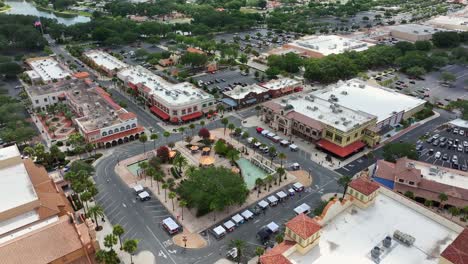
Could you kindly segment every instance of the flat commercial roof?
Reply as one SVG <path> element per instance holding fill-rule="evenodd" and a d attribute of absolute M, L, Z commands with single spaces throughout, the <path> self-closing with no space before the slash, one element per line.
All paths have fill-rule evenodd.
<path fill-rule="evenodd" d="M 421 176 L 425 179 L 433 181 L 447 185 L 461 188 L 468 189 L 468 173 L 461 171 L 435 166 L 431 164 L 415 162 L 410 163 L 417 169 L 421 171 Z"/>
<path fill-rule="evenodd" d="M 8 147 L 2 148 L 0 150 L 0 161 L 9 159 L 15 157 L 20 157 L 21 155 L 16 145 L 13 145 Z"/>
<path fill-rule="evenodd" d="M 386 195 L 380 193 L 376 198 L 375 204 L 365 209 L 361 209 L 355 206 L 350 207 L 322 227 L 319 244 L 305 255 L 295 252 L 288 257 L 298 263 L 330 264 L 335 263 L 350 263 L 371 264 L 375 263 L 370 256 L 370 251 L 376 246 L 381 246 L 381 241 L 387 236 L 392 237 L 392 245 L 381 257 L 380 264 L 408 263 L 429 264 L 438 263 L 440 254 L 459 234 L 453 231 L 420 213 Z M 393 239 L 393 233 L 397 230 L 413 236 L 415 241 L 413 246 L 407 246 L 399 243 Z"/>
<path fill-rule="evenodd" d="M 91 50 L 84 53 L 84 56 L 88 57 L 91 60 L 97 65 L 101 67 L 105 68 L 109 70 L 119 70 L 123 68 L 126 68 L 128 65 L 110 54 L 100 50 Z"/>
<path fill-rule="evenodd" d="M 34 71 L 40 76 L 43 81 L 47 82 L 55 79 L 59 80 L 67 77 L 68 76 L 72 76 L 68 69 L 66 69 L 61 65 L 52 57 L 42 57 L 29 59 L 28 58 L 27 62 Z"/>
<path fill-rule="evenodd" d="M 267 92 L 268 90 L 256 84 L 252 84 L 245 87 L 239 86 L 239 85 L 235 87 L 230 91 L 228 91 L 224 92 L 225 95 L 230 97 L 233 99 L 241 99 L 245 98 L 248 94 L 253 93 L 259 94 L 262 93 Z"/>
<path fill-rule="evenodd" d="M 280 79 L 272 80 L 268 82 L 260 84 L 263 87 L 270 90 L 275 90 L 289 87 L 293 86 L 300 85 L 300 82 L 296 80 L 288 78 L 282 78 Z"/>
<path fill-rule="evenodd" d="M 467 28 L 468 26 L 468 19 L 467 17 L 459 16 L 438 16 L 428 21 L 428 23 L 432 24 L 433 25 L 442 27 L 447 26 L 455 26 L 459 29 Z"/>
<path fill-rule="evenodd" d="M 365 112 L 353 110 L 349 108 L 338 105 L 337 104 L 318 97 L 314 97 L 313 95 L 308 95 L 303 98 L 293 95 L 287 101 L 286 105 L 292 105 L 295 112 L 297 112 L 305 116 L 336 128 L 345 132 L 351 130 L 356 126 L 362 125 L 370 121 L 376 117 Z"/>
<path fill-rule="evenodd" d="M 327 89 L 314 92 L 314 95 L 325 100 L 327 100 L 333 97 L 337 99 L 336 103 L 345 107 L 377 116 L 378 122 L 382 121 L 394 115 L 394 112 L 408 111 L 426 103 L 426 101 L 399 93 L 392 90 L 381 87 L 374 86 L 362 81 L 355 79 L 353 79 L 346 82 L 340 82 L 327 88 Z"/>
<path fill-rule="evenodd" d="M 358 40 L 336 35 L 320 35 L 318 36 L 307 36 L 288 44 L 290 46 L 294 46 L 313 51 L 318 52 L 326 56 L 332 54 L 338 54 L 342 53 L 346 51 L 363 51 L 374 45 L 374 44 Z"/>
<path fill-rule="evenodd" d="M 156 100 L 161 100 L 171 105 L 182 105 L 207 100 L 214 100 L 213 96 L 197 88 L 189 82 L 186 82 L 175 84 L 170 83 L 159 76 L 141 66 L 134 66 L 121 70 L 117 75 L 121 80 L 129 82 L 135 85 L 143 85 L 144 89 L 148 89 L 149 94 L 153 95 Z"/>
<path fill-rule="evenodd" d="M 22 162 L 0 169 L 0 213 L 34 201 L 38 199 L 38 197 L 25 167 Z M 1 157 L 4 149 L 0 149 L 0 155 Z M 9 153 L 5 154 L 9 156 Z"/>
<path fill-rule="evenodd" d="M 398 25 L 392 26 L 390 28 L 391 31 L 395 31 L 413 34 L 420 35 L 425 35 L 432 34 L 436 32 L 441 31 L 440 30 L 431 26 L 418 24 L 402 24 Z"/>

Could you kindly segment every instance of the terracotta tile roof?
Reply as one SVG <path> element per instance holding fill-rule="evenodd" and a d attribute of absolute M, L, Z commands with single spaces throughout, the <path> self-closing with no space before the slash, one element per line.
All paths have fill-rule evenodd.
<path fill-rule="evenodd" d="M 123 120 L 127 120 L 131 119 L 136 118 L 136 114 L 135 114 L 132 112 L 128 112 L 126 113 L 121 114 L 120 113 L 119 118 Z"/>
<path fill-rule="evenodd" d="M 458 236 L 441 254 L 441 256 L 448 260 L 452 263 L 455 264 L 467 264 L 468 262 L 468 229 L 464 229 Z"/>
<path fill-rule="evenodd" d="M 365 195 L 369 195 L 378 190 L 380 186 L 376 183 L 367 179 L 364 177 L 360 177 L 355 179 L 349 183 L 349 187 L 350 187 L 361 193 Z"/>
<path fill-rule="evenodd" d="M 264 255 L 260 256 L 260 263 L 263 264 L 291 264 L 292 262 L 287 259 L 288 258 L 283 255 L 283 253 L 295 245 L 297 243 L 290 241 L 286 240 L 276 246 L 272 249 L 264 254 Z"/>
<path fill-rule="evenodd" d="M 83 224 L 79 225 L 76 230 L 74 226 L 70 221 L 68 216 L 62 216 L 58 222 L 45 226 L 45 227 L 29 233 L 0 245 L 0 264 L 22 263 L 35 264 L 40 264 L 49 263 L 82 248 L 82 244 L 80 240 L 79 233 L 85 244 L 90 242 L 91 240 L 87 227 Z"/>
<path fill-rule="evenodd" d="M 188 49 L 187 47 L 187 52 L 192 53 L 204 54 L 206 53 L 201 50 L 196 48 L 190 47 Z"/>
<path fill-rule="evenodd" d="M 87 72 L 78 72 L 74 74 L 74 78 L 75 77 L 79 79 L 84 79 L 89 77 L 89 73 Z"/>
<path fill-rule="evenodd" d="M 399 178 L 403 179 L 417 183 L 419 183 L 421 179 L 421 171 L 418 169 L 410 167 L 408 163 L 412 161 L 406 158 L 401 158 L 396 161 L 395 166 L 395 175 Z"/>
<path fill-rule="evenodd" d="M 286 114 L 286 118 L 287 117 L 303 124 L 317 130 L 321 131 L 323 128 L 322 124 L 318 121 L 300 113 L 293 111 Z"/>
<path fill-rule="evenodd" d="M 394 181 L 395 177 L 394 172 L 395 168 L 395 164 L 384 160 L 378 160 L 376 166 L 377 164 L 377 169 L 375 173 L 375 174 L 377 177 L 389 180 Z"/>
<path fill-rule="evenodd" d="M 272 101 L 268 101 L 262 104 L 262 105 L 267 108 L 271 109 L 272 111 L 276 113 L 280 113 L 280 112 L 282 108 L 283 107 L 279 104 Z"/>
<path fill-rule="evenodd" d="M 307 239 L 316 233 L 321 229 L 321 226 L 313 219 L 304 214 L 299 214 L 299 215 L 295 217 L 289 221 L 285 224 L 289 229 L 297 235 L 304 239 Z"/>

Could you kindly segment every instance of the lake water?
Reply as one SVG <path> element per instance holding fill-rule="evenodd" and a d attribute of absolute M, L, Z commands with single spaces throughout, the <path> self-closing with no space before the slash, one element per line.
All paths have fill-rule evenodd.
<path fill-rule="evenodd" d="M 24 1 L 14 1 L 8 0 L 4 2 L 12 8 L 4 13 L 8 14 L 29 15 L 40 17 L 55 19 L 60 23 L 66 25 L 72 25 L 78 23 L 85 23 L 91 20 L 89 17 L 84 16 L 62 17 L 58 16 L 51 12 L 39 10 L 35 7 L 32 3 Z"/>

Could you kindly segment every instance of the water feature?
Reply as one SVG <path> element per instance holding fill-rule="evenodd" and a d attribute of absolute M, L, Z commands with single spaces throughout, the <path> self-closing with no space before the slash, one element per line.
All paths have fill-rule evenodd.
<path fill-rule="evenodd" d="M 91 20 L 89 17 L 77 15 L 77 16 L 72 15 L 68 16 L 69 15 L 63 16 L 57 15 L 52 12 L 40 10 L 30 2 L 20 0 L 16 1 L 12 0 L 7 0 L 4 2 L 12 8 L 4 13 L 9 14 L 28 15 L 47 18 L 56 19 L 60 23 L 69 26 L 78 23 L 85 23 Z"/>
<path fill-rule="evenodd" d="M 133 174 L 131 175 L 138 176 L 138 171 L 140 170 L 139 165 L 140 163 L 145 162 L 148 160 L 146 159 L 139 161 L 131 164 L 127 166 L 127 169 Z"/>
<path fill-rule="evenodd" d="M 266 171 L 257 166 L 247 159 L 243 158 L 239 158 L 236 162 L 240 168 L 241 174 L 243 177 L 248 189 L 250 190 L 254 188 L 256 179 L 259 178 L 264 179 L 268 174 Z"/>

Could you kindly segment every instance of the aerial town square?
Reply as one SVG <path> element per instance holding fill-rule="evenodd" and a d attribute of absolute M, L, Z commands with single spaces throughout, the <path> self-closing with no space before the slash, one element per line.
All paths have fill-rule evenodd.
<path fill-rule="evenodd" d="M 468 2 L 464 0 L 137 0 L 0 0 L 0 264 L 376 264 L 468 264 Z"/>

